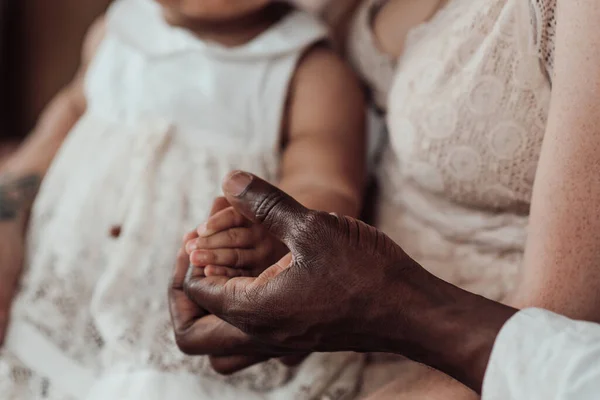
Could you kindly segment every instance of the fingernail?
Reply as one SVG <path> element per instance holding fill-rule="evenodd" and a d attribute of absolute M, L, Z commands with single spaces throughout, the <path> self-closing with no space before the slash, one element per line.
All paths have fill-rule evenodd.
<path fill-rule="evenodd" d="M 195 250 L 196 250 L 196 240 L 191 240 L 187 242 L 185 248 L 187 253 L 190 254 Z"/>
<path fill-rule="evenodd" d="M 239 171 L 236 171 L 229 176 L 225 181 L 223 185 L 223 190 L 228 194 L 235 197 L 239 197 L 246 191 L 253 179 L 251 175 L 247 173 Z"/>
<path fill-rule="evenodd" d="M 202 251 L 194 251 L 191 256 L 191 260 L 194 265 L 205 265 L 209 263 L 210 255 L 208 252 Z"/>

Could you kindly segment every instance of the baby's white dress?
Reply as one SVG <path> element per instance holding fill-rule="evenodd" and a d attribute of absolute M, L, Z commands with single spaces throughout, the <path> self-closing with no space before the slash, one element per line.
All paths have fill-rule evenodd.
<path fill-rule="evenodd" d="M 232 169 L 246 169 L 273 181 L 277 176 L 280 127 L 288 86 L 303 51 L 326 36 L 325 28 L 304 13 L 294 12 L 243 47 L 225 48 L 202 41 L 186 31 L 165 24 L 159 7 L 150 0 L 118 0 L 107 13 L 107 32 L 86 77 L 87 112 L 69 134 L 44 181 L 31 216 L 25 272 L 20 293 L 16 299 L 6 345 L 0 353 L 0 399 L 142 400 L 263 399 L 342 399 L 353 395 L 363 358 L 353 353 L 314 354 L 298 368 L 291 369 L 274 360 L 225 378 L 212 371 L 205 357 L 186 357 L 175 346 L 169 318 L 166 291 L 181 236 L 207 217 L 213 199 L 220 194 L 220 180 Z M 121 226 L 121 236 L 115 239 L 108 233 L 114 225 Z"/>

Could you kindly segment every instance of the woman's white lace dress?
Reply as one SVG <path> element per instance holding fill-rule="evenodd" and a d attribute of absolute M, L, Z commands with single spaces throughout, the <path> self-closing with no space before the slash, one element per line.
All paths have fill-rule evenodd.
<path fill-rule="evenodd" d="M 518 282 L 526 239 L 530 201 L 549 109 L 553 63 L 556 0 L 448 0 L 431 20 L 413 29 L 407 38 L 402 56 L 397 61 L 379 52 L 370 24 L 371 8 L 382 0 L 367 0 L 357 15 L 350 40 L 352 62 L 373 89 L 376 103 L 386 110 L 390 141 L 380 169 L 381 198 L 378 207 L 377 225 L 426 268 L 438 276 L 461 287 L 496 300 L 506 299 Z M 396 370 L 395 376 L 383 373 L 374 366 L 368 370 L 368 380 L 383 376 L 379 381 L 409 375 L 405 369 Z"/>
<path fill-rule="evenodd" d="M 107 15 L 107 33 L 86 79 L 87 112 L 70 133 L 44 181 L 31 217 L 25 275 L 14 309 L 6 346 L 0 353 L 0 399 L 49 399 L 54 400 L 161 399 L 195 400 L 208 399 L 294 399 L 345 398 L 353 393 L 363 360 L 356 354 L 315 354 L 295 370 L 273 360 L 227 378 L 213 373 L 205 357 L 186 357 L 175 347 L 168 313 L 166 293 L 175 255 L 183 234 L 207 217 L 213 198 L 220 193 L 220 180 L 231 169 L 246 169 L 272 180 L 277 177 L 279 133 L 288 84 L 303 50 L 324 37 L 324 29 L 304 13 L 293 13 L 245 46 L 229 49 L 200 41 L 187 32 L 164 24 L 159 7 L 149 0 L 117 0 Z M 114 239 L 109 233 L 113 225 L 121 226 L 121 235 Z"/>
<path fill-rule="evenodd" d="M 380 53 L 369 26 L 369 7 L 381 0 L 367 0 L 356 19 L 351 39 L 352 60 L 375 92 L 379 104 L 386 110 L 391 142 L 381 169 L 382 199 L 379 212 L 379 225 L 427 268 L 453 283 L 495 299 L 503 299 L 515 285 L 524 248 L 530 200 L 549 108 L 553 62 L 554 16 L 556 0 L 448 0 L 431 20 L 413 29 L 408 35 L 402 56 L 397 61 Z"/>

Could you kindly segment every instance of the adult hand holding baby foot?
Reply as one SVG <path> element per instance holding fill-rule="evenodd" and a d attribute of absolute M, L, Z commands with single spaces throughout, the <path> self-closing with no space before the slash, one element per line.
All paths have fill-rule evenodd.
<path fill-rule="evenodd" d="M 255 176 L 236 171 L 225 180 L 224 189 L 228 200 L 242 215 L 265 226 L 269 232 L 283 241 L 291 252 L 256 278 L 247 277 L 205 276 L 201 268 L 192 267 L 187 271 L 185 257 L 181 258 L 176 269 L 172 295 L 186 297 L 186 304 L 206 309 L 229 323 L 229 328 L 206 332 L 204 319 L 188 312 L 187 318 L 178 318 L 187 310 L 176 302 L 172 303 L 177 343 L 187 354 L 206 354 L 208 343 L 216 344 L 222 355 L 291 355 L 314 351 L 332 352 L 341 351 L 386 352 L 401 354 L 439 369 L 476 390 L 480 388 L 496 334 L 515 311 L 457 288 L 435 277 L 423 269 L 383 233 L 357 220 L 307 209 L 283 192 Z M 464 327 L 483 325 L 485 329 L 469 330 Z"/>
<path fill-rule="evenodd" d="M 428 273 L 412 266 L 412 261 L 403 251 L 380 232 L 356 220 L 307 209 L 284 193 L 257 177 L 239 171 L 224 181 L 224 189 L 228 200 L 241 214 L 262 225 L 285 243 L 291 252 L 256 278 L 219 276 L 206 276 L 201 268 L 191 266 L 184 283 L 187 295 L 198 304 L 215 313 L 247 334 L 245 342 L 255 339 L 274 353 L 298 353 L 306 351 L 337 351 L 359 349 L 369 340 L 367 331 L 384 323 L 386 318 L 372 310 L 396 312 L 398 298 L 407 295 L 393 286 L 399 285 L 395 277 L 401 277 L 406 281 L 419 277 L 427 279 Z M 177 337 L 188 352 L 194 353 L 194 343 L 184 332 Z M 398 295 L 379 299 L 369 299 L 371 294 L 383 291 Z"/>
<path fill-rule="evenodd" d="M 199 341 L 205 342 L 203 354 L 210 355 L 211 364 L 216 371 L 223 374 L 230 374 L 272 358 L 267 355 L 222 355 L 218 356 L 213 354 L 221 354 L 218 349 L 228 347 L 223 341 L 219 341 L 220 337 L 236 335 L 237 329 L 215 316 L 210 314 L 189 300 L 185 294 L 183 288 L 184 278 L 190 264 L 190 256 L 185 250 L 189 242 L 199 239 L 198 228 L 184 235 L 182 247 L 178 254 L 175 270 L 169 291 L 169 299 L 172 322 L 177 332 L 183 332 Z M 210 213 L 210 217 L 230 207 L 229 202 L 223 197 L 218 197 L 213 203 Z M 194 321 L 193 332 L 189 330 L 192 328 L 190 321 Z M 193 354 L 198 354 L 198 346 Z M 187 350 L 182 346 L 183 352 Z"/>
<path fill-rule="evenodd" d="M 184 235 L 183 246 L 178 257 L 178 267 L 179 275 L 175 274 L 170 298 L 173 311 L 175 306 L 181 313 L 172 313 L 174 325 L 185 328 L 190 317 L 203 320 L 195 326 L 195 338 L 206 337 L 205 354 L 209 355 L 211 364 L 216 371 L 223 374 L 230 374 L 272 358 L 271 354 L 242 355 L 244 354 L 220 355 L 218 346 L 225 347 L 223 343 L 217 344 L 213 339 L 220 335 L 225 336 L 229 332 L 235 333 L 236 329 L 220 319 L 207 313 L 189 301 L 182 291 L 183 279 L 190 263 L 194 264 L 202 274 L 202 268 L 205 275 L 212 276 L 218 275 L 235 276 L 258 274 L 253 268 L 264 269 L 269 265 L 267 260 L 276 259 L 288 252 L 287 248 L 269 234 L 263 227 L 252 223 L 234 210 L 224 196 L 214 200 L 208 221 L 195 230 Z M 280 359 L 286 365 L 295 365 L 301 362 L 305 356 L 301 355 Z M 212 260 L 210 265 L 206 260 Z"/>

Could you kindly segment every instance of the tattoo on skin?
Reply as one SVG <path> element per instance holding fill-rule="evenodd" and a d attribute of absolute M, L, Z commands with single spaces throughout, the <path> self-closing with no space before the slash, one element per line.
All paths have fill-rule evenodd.
<path fill-rule="evenodd" d="M 21 212 L 26 211 L 32 204 L 38 191 L 42 178 L 38 175 L 32 174 L 16 178 L 8 177 L 4 177 L 0 179 L 0 222 L 13 220 L 17 218 Z"/>

